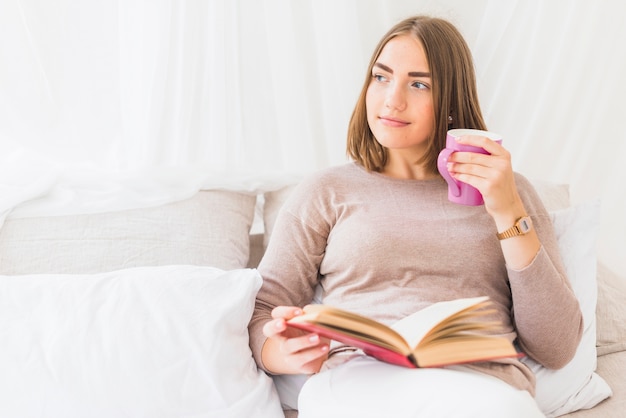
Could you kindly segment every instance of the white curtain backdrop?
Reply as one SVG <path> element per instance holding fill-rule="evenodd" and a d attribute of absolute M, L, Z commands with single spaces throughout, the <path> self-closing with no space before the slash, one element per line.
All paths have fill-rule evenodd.
<path fill-rule="evenodd" d="M 84 187 L 85 172 L 98 173 L 110 181 L 141 173 L 169 173 L 177 180 L 160 191 L 150 186 L 150 203 L 182 196 L 173 192 L 179 186 L 188 194 L 197 187 L 253 179 L 255 189 L 269 188 L 327 166 L 345 162 L 345 132 L 374 44 L 391 25 L 408 14 L 427 13 L 450 19 L 462 30 L 474 54 L 483 108 L 489 127 L 504 136 L 504 144 L 513 154 L 514 168 L 528 177 L 570 184 L 574 202 L 600 196 L 603 206 L 600 252 L 602 259 L 615 270 L 626 271 L 626 163 L 626 142 L 619 132 L 625 116 L 626 75 L 626 3 L 620 0 L 129 0 L 0 0 L 0 163 L 6 168 L 20 166 L 18 175 L 45 167 L 69 185 Z M 10 173 L 0 180 L 9 185 Z"/>

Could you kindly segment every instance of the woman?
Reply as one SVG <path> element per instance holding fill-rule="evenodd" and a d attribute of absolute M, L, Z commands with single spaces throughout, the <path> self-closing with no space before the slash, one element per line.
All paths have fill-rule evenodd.
<path fill-rule="evenodd" d="M 462 152 L 452 154 L 447 167 L 454 177 L 477 188 L 484 197 L 484 206 L 460 206 L 447 200 L 447 185 L 437 171 L 436 158 L 445 144 L 446 130 L 453 128 L 487 129 L 480 112 L 471 52 L 457 29 L 445 20 L 417 15 L 398 23 L 381 39 L 370 61 L 366 80 L 351 119 L 348 136 L 348 154 L 355 162 L 319 172 L 299 185 L 281 211 L 259 271 L 264 279 L 250 326 L 251 347 L 258 365 L 271 374 L 317 374 L 308 382 L 320 381 L 334 364 L 343 363 L 341 349 L 314 334 L 306 334 L 286 328 L 285 321 L 301 312 L 301 307 L 312 300 L 317 286 L 322 289 L 323 301 L 389 324 L 436 301 L 488 295 L 497 311 L 495 318 L 504 324 L 503 334 L 538 362 L 549 368 L 561 368 L 573 357 L 583 329 L 582 314 L 566 277 L 549 217 L 536 192 L 525 178 L 512 171 L 510 155 L 501 145 L 481 136 L 465 136 L 461 142 L 486 149 L 490 155 Z M 419 385 L 420 378 L 432 382 L 440 378 L 449 398 L 457 398 L 464 388 L 454 384 L 469 376 L 479 386 L 485 377 L 497 382 L 506 402 L 501 402 L 492 415 L 510 416 L 523 410 L 525 416 L 542 416 L 532 398 L 535 382 L 531 371 L 517 358 L 435 370 L 402 370 L 390 365 L 381 366 L 388 374 L 409 373 L 410 385 Z M 477 412 L 491 409 L 494 388 L 489 385 L 488 396 L 470 398 Z M 512 226 L 529 215 L 533 225 L 521 234 Z M 444 415 L 454 412 L 441 405 L 436 409 Z M 349 371 L 354 358 L 338 367 Z M 497 234 L 508 230 L 516 232 L 503 237 Z M 301 404 L 301 416 L 308 414 Z"/>

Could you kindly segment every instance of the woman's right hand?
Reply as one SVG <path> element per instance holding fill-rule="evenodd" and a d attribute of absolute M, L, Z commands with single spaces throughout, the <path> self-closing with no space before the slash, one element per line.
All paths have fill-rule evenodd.
<path fill-rule="evenodd" d="M 267 339 L 262 350 L 262 358 L 263 364 L 268 371 L 275 374 L 310 374 L 317 373 L 328 356 L 329 346 L 329 340 L 325 339 L 314 333 L 309 333 L 286 326 L 286 321 L 303 313 L 301 307 L 279 306 L 272 310 L 272 320 L 267 322 L 263 328 L 263 332 Z"/>

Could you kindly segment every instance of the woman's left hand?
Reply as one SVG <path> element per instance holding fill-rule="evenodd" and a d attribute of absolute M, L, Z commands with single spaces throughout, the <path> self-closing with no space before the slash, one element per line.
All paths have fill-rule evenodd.
<path fill-rule="evenodd" d="M 483 197 L 485 209 L 494 220 L 497 231 L 504 231 L 513 226 L 518 219 L 527 214 L 520 196 L 517 190 L 509 152 L 499 144 L 485 137 L 477 136 L 464 136 L 459 139 L 460 143 L 485 149 L 490 155 L 471 152 L 453 152 L 449 158 L 448 170 L 453 177 L 459 181 L 467 183 L 479 190 Z M 539 250 L 541 244 L 533 228 L 529 233 L 500 241 L 503 252 L 507 265 L 515 269 L 525 268 L 534 258 Z"/>
<path fill-rule="evenodd" d="M 483 136 L 467 135 L 459 138 L 459 144 L 469 145 L 485 149 L 490 155 L 471 152 L 453 152 L 448 161 L 448 170 L 453 177 L 459 181 L 469 184 L 479 190 L 483 197 L 485 208 L 490 215 L 495 218 L 502 217 L 518 216 L 523 215 L 524 209 L 516 187 L 511 161 L 510 153 L 501 145 Z"/>

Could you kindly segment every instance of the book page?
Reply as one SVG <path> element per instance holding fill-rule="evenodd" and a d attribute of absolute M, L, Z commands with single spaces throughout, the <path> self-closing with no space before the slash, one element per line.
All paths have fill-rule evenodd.
<path fill-rule="evenodd" d="M 395 351 L 409 352 L 410 348 L 402 336 L 392 329 L 383 324 L 355 313 L 350 312 L 330 306 L 313 304 L 304 307 L 305 314 L 291 319 L 288 323 L 297 323 L 308 322 L 317 324 L 325 328 L 334 330 L 370 341 L 378 341 L 380 345 L 384 345 L 390 347 L 395 347 Z"/>
<path fill-rule="evenodd" d="M 436 303 L 421 310 L 398 321 L 390 327 L 404 337 L 410 347 L 416 347 L 421 340 L 428 332 L 445 319 L 463 310 L 488 300 L 488 297 L 482 296 L 483 297 L 467 298 Z"/>

